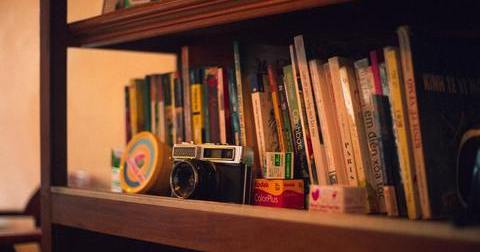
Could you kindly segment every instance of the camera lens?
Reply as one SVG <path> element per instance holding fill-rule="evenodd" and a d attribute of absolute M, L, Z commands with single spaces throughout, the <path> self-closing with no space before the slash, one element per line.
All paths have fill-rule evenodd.
<path fill-rule="evenodd" d="M 170 178 L 170 184 L 173 195 L 179 198 L 202 199 L 212 199 L 217 195 L 218 181 L 218 174 L 216 174 L 214 165 L 210 162 L 195 160 L 183 160 L 175 163 Z"/>

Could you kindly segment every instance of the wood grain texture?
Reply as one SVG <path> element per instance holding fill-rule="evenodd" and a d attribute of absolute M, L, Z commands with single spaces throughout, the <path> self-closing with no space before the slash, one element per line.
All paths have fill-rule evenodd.
<path fill-rule="evenodd" d="M 130 195 L 55 187 L 52 191 L 52 210 L 54 223 L 114 235 L 174 246 L 200 250 L 283 250 L 313 250 L 318 248 L 334 251 L 340 248 L 344 251 L 435 251 L 439 250 L 458 251 L 478 251 L 480 247 L 480 229 L 456 229 L 446 223 L 420 222 L 371 216 L 322 214 L 317 212 L 269 208 L 201 201 L 190 201 L 146 195 Z"/>
<path fill-rule="evenodd" d="M 67 175 L 66 155 L 67 151 L 66 118 L 66 96 L 67 98 L 66 88 L 66 0 L 41 0 L 40 5 L 40 111 L 41 163 L 41 193 L 42 245 L 42 251 L 46 252 L 51 251 L 52 232 L 50 219 L 51 215 L 50 185 L 67 185 Z"/>
<path fill-rule="evenodd" d="M 250 19 L 299 10 L 347 2 L 349 0 L 304 0 L 300 1 L 290 0 L 245 0 L 241 1 L 221 0 L 170 0 L 122 10 L 104 15 L 72 23 L 68 26 L 69 34 L 69 46 L 96 47 L 120 43 L 163 35 L 184 32 L 206 27 L 224 24 Z"/>

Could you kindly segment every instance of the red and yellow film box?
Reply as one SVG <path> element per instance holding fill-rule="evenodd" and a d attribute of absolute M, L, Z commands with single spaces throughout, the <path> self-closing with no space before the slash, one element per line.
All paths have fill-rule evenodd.
<path fill-rule="evenodd" d="M 254 204 L 256 205 L 274 207 L 287 208 L 304 209 L 304 184 L 303 180 L 279 180 L 255 179 L 254 200 Z"/>
<path fill-rule="evenodd" d="M 309 209 L 323 212 L 340 213 L 367 213 L 367 196 L 366 189 L 362 187 L 347 186 L 339 185 L 330 185 L 328 186 L 310 185 L 309 202 Z"/>

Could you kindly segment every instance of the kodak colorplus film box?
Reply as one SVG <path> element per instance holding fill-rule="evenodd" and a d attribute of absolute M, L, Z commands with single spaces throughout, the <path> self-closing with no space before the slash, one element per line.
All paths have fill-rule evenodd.
<path fill-rule="evenodd" d="M 254 200 L 254 204 L 256 205 L 274 207 L 287 208 L 304 209 L 304 184 L 303 180 L 295 179 L 297 180 L 279 180 L 255 179 Z"/>
<path fill-rule="evenodd" d="M 310 185 L 309 202 L 309 209 L 325 212 L 338 213 L 367 213 L 367 193 L 365 188 L 361 187 L 337 185 L 320 186 L 318 185 Z"/>

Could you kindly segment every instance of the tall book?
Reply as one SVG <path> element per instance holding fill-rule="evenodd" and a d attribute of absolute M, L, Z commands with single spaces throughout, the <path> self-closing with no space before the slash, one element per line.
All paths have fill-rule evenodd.
<path fill-rule="evenodd" d="M 150 124 L 150 130 L 153 134 L 157 134 L 157 127 L 158 119 L 157 112 L 158 114 L 157 107 L 157 90 L 156 92 L 157 87 L 156 83 L 156 79 L 153 75 L 149 75 L 151 76 L 148 76 L 150 84 L 150 119 L 151 117 Z"/>
<path fill-rule="evenodd" d="M 365 132 L 371 165 L 371 174 L 373 178 L 371 182 L 376 194 L 380 213 L 386 212 L 385 199 L 383 190 L 387 182 L 386 179 L 386 168 L 382 159 L 383 146 L 382 145 L 378 111 L 373 103 L 373 94 L 382 92 L 380 83 L 376 84 L 374 75 L 368 59 L 364 58 L 355 62 L 354 64 L 358 82 L 359 85 L 361 110 L 363 118 Z"/>
<path fill-rule="evenodd" d="M 384 63 L 383 54 L 381 50 L 379 49 L 380 50 L 376 50 L 370 51 L 369 55 L 371 67 L 372 75 L 373 76 L 374 94 L 378 94 L 380 95 L 384 94 L 381 78 L 380 68 L 380 64 Z"/>
<path fill-rule="evenodd" d="M 369 148 L 365 131 L 359 92 L 359 87 L 356 81 L 355 73 L 353 65 L 347 64 L 340 68 L 340 78 L 342 86 L 341 86 L 347 110 L 347 118 L 353 147 L 355 162 L 356 162 L 358 186 L 366 188 L 368 201 L 369 212 L 377 212 L 379 208 L 376 191 L 373 186 L 375 182 L 372 175 L 371 162 L 369 152 Z"/>
<path fill-rule="evenodd" d="M 181 49 L 181 61 L 182 83 L 183 98 L 184 106 L 183 104 L 184 127 L 184 133 L 185 141 L 189 142 L 193 140 L 192 135 L 192 124 L 191 120 L 192 120 L 191 106 L 190 102 L 191 100 L 190 96 L 191 96 L 190 78 L 189 61 L 189 47 L 184 45 Z"/>
<path fill-rule="evenodd" d="M 151 100 L 150 91 L 150 80 L 151 82 L 150 76 L 147 75 L 144 80 L 142 86 L 143 84 L 142 91 L 143 110 L 144 112 L 144 125 L 143 130 L 146 131 L 151 131 L 151 105 L 150 98 Z"/>
<path fill-rule="evenodd" d="M 131 123 L 130 106 L 130 97 L 129 86 L 125 86 L 124 90 L 125 100 L 125 128 L 126 136 L 125 134 L 126 143 L 128 143 L 132 137 L 132 127 Z"/>
<path fill-rule="evenodd" d="M 338 180 L 338 184 L 347 185 L 358 186 L 357 173 L 357 165 L 361 164 L 356 164 L 350 130 L 348 123 L 348 115 L 346 105 L 341 87 L 342 85 L 340 78 L 340 67 L 348 63 L 348 60 L 343 58 L 337 57 L 333 57 L 328 60 L 330 75 L 334 97 L 335 104 L 336 110 L 336 116 L 340 130 L 340 137 L 342 141 L 344 159 L 345 163 L 347 177 L 347 181 Z"/>
<path fill-rule="evenodd" d="M 133 136 L 139 132 L 138 125 L 138 117 L 137 96 L 137 88 L 135 80 L 132 79 L 129 84 L 128 86 L 129 94 L 129 107 L 131 132 L 132 136 Z"/>
<path fill-rule="evenodd" d="M 408 114 L 405 94 L 405 90 L 403 88 L 403 78 L 398 49 L 391 47 L 385 47 L 384 52 L 385 60 L 389 83 L 393 120 L 396 139 L 399 162 L 401 171 L 405 194 L 408 217 L 411 219 L 419 219 L 421 210 L 419 202 L 417 182 L 415 176 L 414 158 L 411 147 L 411 142 L 408 119 Z"/>
<path fill-rule="evenodd" d="M 203 69 L 199 68 L 200 69 L 190 69 L 190 78 L 191 84 L 190 88 L 191 92 L 191 102 L 192 124 L 192 135 L 194 143 L 198 144 L 202 143 L 203 120 L 202 99 L 202 87 L 203 73 Z"/>
<path fill-rule="evenodd" d="M 277 79 L 277 73 L 273 65 L 269 64 L 267 68 L 268 74 L 269 86 L 270 90 L 274 116 L 276 124 L 276 130 L 278 137 L 279 152 L 286 152 L 287 146 L 285 133 L 281 107 L 280 102 L 278 86 Z"/>
<path fill-rule="evenodd" d="M 313 93 L 309 67 L 305 50 L 305 43 L 302 35 L 294 36 L 295 53 L 297 60 L 299 73 L 301 78 L 301 82 L 305 107 L 307 123 L 310 135 L 312 145 L 313 155 L 315 161 L 315 165 L 317 181 L 316 182 L 321 185 L 328 185 L 328 173 L 327 160 L 325 150 L 325 148 L 320 130 L 320 125 L 317 116 L 317 109 Z"/>
<path fill-rule="evenodd" d="M 230 112 L 229 101 L 229 91 L 227 71 L 225 68 L 219 67 L 217 74 L 217 93 L 218 107 L 219 129 L 219 138 L 221 144 L 235 144 L 232 140 L 232 129 Z"/>
<path fill-rule="evenodd" d="M 219 111 L 218 102 L 218 67 L 210 67 L 205 70 L 205 86 L 208 91 L 204 97 L 207 102 L 207 108 L 208 112 L 207 115 L 208 117 L 206 121 L 210 122 L 204 127 L 208 127 L 209 134 L 208 135 L 208 142 L 215 143 L 219 143 L 220 141 Z"/>
<path fill-rule="evenodd" d="M 465 195 L 472 182 L 468 179 L 464 180 L 465 174 L 458 170 L 457 155 L 464 137 L 468 135 L 469 130 L 477 129 L 480 124 L 480 64 L 478 58 L 480 51 L 478 39 L 448 37 L 442 38 L 432 35 L 427 31 L 405 27 L 398 28 L 398 33 L 402 66 L 405 78 L 405 94 L 409 119 L 411 147 L 414 156 L 422 213 L 424 218 L 436 218 L 450 215 L 461 207 L 463 200 L 459 195 Z"/>
<path fill-rule="evenodd" d="M 180 143 L 184 142 L 184 126 L 183 107 L 184 109 L 183 102 L 183 88 L 182 84 L 181 79 L 178 72 L 174 72 L 173 75 L 174 84 L 173 89 L 174 116 L 174 124 L 175 132 L 174 143 Z"/>
<path fill-rule="evenodd" d="M 162 82 L 164 94 L 165 114 L 165 133 L 166 139 L 165 143 L 169 145 L 169 146 L 173 146 L 176 133 L 176 129 L 174 126 L 175 119 L 174 106 L 173 101 L 174 103 L 174 90 L 173 92 L 174 85 L 173 74 L 162 74 Z"/>
<path fill-rule="evenodd" d="M 160 142 L 165 143 L 166 143 L 165 117 L 165 107 L 164 98 L 163 83 L 163 79 L 162 75 L 158 74 L 152 76 L 153 82 L 152 82 L 156 87 L 156 92 L 157 114 L 157 129 L 156 131 L 159 138 Z"/>
<path fill-rule="evenodd" d="M 279 103 L 281 109 L 283 126 L 284 132 L 285 151 L 288 152 L 294 152 L 293 134 L 290 117 L 286 91 L 284 82 L 285 78 L 281 66 L 278 71 L 279 78 L 277 82 Z"/>
<path fill-rule="evenodd" d="M 318 184 L 318 178 L 316 173 L 314 156 L 312 143 L 310 135 L 310 131 L 308 128 L 308 122 L 305 105 L 303 97 L 304 96 L 303 89 L 302 81 L 300 75 L 298 67 L 298 61 L 295 50 L 294 46 L 290 44 L 290 51 L 292 66 L 292 71 L 294 78 L 296 97 L 299 107 L 299 116 L 302 128 L 305 146 L 305 150 L 307 158 L 308 170 L 309 180 L 310 184 Z"/>
<path fill-rule="evenodd" d="M 240 128 L 238 112 L 239 106 L 238 102 L 237 87 L 235 77 L 235 70 L 231 69 L 232 68 L 227 68 L 228 84 L 229 100 L 230 116 L 232 128 L 233 141 L 232 144 L 239 145 L 241 145 L 240 134 Z"/>
<path fill-rule="evenodd" d="M 324 141 L 325 150 L 327 158 L 328 176 L 328 184 L 338 184 L 340 180 L 342 184 L 347 184 L 347 177 L 343 152 L 342 142 L 340 136 L 340 130 L 336 116 L 335 104 L 332 84 L 330 79 L 329 64 L 323 64 L 318 60 L 310 60 L 309 62 L 312 80 L 312 84 L 319 117 L 320 124 L 322 125 L 321 130 Z"/>
<path fill-rule="evenodd" d="M 296 178 L 301 178 L 305 179 L 308 178 L 309 170 L 308 171 L 309 162 L 307 157 L 307 153 L 304 134 L 301 120 L 300 116 L 302 112 L 301 108 L 296 95 L 296 90 L 295 83 L 292 66 L 288 65 L 283 67 L 284 84 L 286 96 L 289 112 L 293 138 L 293 142 L 295 157 L 294 159 L 295 169 L 294 173 Z"/>

